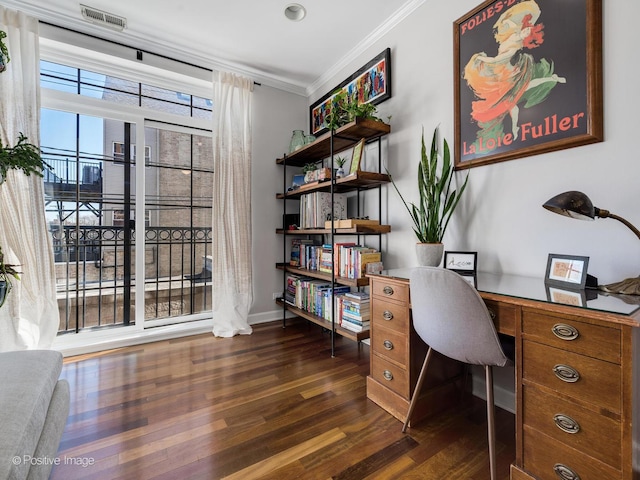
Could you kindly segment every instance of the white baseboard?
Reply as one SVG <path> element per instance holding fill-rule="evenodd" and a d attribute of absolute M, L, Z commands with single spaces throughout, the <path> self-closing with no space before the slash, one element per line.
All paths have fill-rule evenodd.
<path fill-rule="evenodd" d="M 164 325 L 154 326 L 150 328 L 140 329 L 134 325 L 130 327 L 107 328 L 98 331 L 90 330 L 60 335 L 54 340 L 52 349 L 59 351 L 66 357 L 91 353 L 175 338 L 213 332 L 213 320 L 207 319 L 194 321 Z M 282 320 L 282 309 L 274 310 L 274 311 L 250 315 L 248 320 L 250 325 L 255 325 Z M 293 317 L 287 311 L 287 318 Z"/>

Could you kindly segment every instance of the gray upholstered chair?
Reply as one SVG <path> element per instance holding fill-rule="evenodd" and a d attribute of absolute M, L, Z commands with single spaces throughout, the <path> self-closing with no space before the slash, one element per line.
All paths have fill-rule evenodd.
<path fill-rule="evenodd" d="M 410 286 L 413 322 L 415 330 L 422 340 L 429 346 L 409 407 L 407 415 L 402 431 L 406 431 L 424 380 L 428 364 L 433 352 L 436 351 L 445 356 L 468 364 L 485 366 L 488 431 L 491 479 L 496 480 L 494 409 L 492 366 L 505 366 L 511 363 L 504 352 L 490 314 L 478 292 L 457 273 L 442 268 L 428 267 L 420 267 L 411 272 Z"/>

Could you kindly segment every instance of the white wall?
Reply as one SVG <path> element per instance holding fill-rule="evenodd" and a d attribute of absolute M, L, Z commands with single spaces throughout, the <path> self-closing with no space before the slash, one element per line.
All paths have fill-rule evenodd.
<path fill-rule="evenodd" d="M 640 226 L 640 160 L 637 154 L 637 113 L 640 106 L 640 98 L 635 89 L 636 80 L 629 69 L 636 52 L 628 38 L 640 13 L 640 3 L 630 0 L 603 2 L 604 116 L 605 142 L 470 169 L 469 187 L 445 236 L 445 249 L 478 251 L 479 270 L 512 273 L 531 276 L 544 276 L 548 252 L 590 256 L 589 272 L 598 277 L 603 284 L 640 274 L 640 260 L 638 240 L 630 230 L 615 220 L 601 219 L 594 222 L 582 222 L 555 215 L 541 208 L 541 204 L 554 195 L 569 190 L 579 190 L 588 194 L 596 206 L 607 209 Z M 316 91 L 309 100 L 313 101 L 329 91 L 385 48 L 391 47 L 392 79 L 392 98 L 378 106 L 381 118 L 391 115 L 392 132 L 388 139 L 388 165 L 401 190 L 412 202 L 417 199 L 416 173 L 422 126 L 428 141 L 436 125 L 453 147 L 453 22 L 478 5 L 480 0 L 458 0 L 454 2 L 427 0 L 420 8 L 367 50 L 363 55 Z M 389 187 L 388 206 L 392 231 L 387 237 L 385 267 L 392 268 L 416 265 L 414 242 L 410 220 L 395 192 Z"/>
<path fill-rule="evenodd" d="M 276 192 L 283 192 L 283 167 L 276 164 L 276 159 L 282 157 L 288 150 L 293 129 L 307 129 L 307 98 L 264 86 L 255 86 L 253 100 L 252 200 L 253 266 L 253 281 L 254 303 L 250 313 L 250 322 L 255 323 L 282 317 L 282 311 L 277 308 L 272 297 L 273 293 L 282 292 L 283 280 L 282 272 L 275 269 L 275 263 L 283 261 L 283 244 L 282 236 L 275 233 L 277 227 L 282 225 L 283 200 L 276 200 Z"/>

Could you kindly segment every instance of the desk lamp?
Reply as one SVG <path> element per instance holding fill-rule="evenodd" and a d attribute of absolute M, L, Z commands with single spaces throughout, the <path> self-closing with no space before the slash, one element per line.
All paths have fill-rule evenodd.
<path fill-rule="evenodd" d="M 618 220 L 634 232 L 640 240 L 640 231 L 627 220 L 606 210 L 595 207 L 587 195 L 581 192 L 575 191 L 568 191 L 555 196 L 543 204 L 544 208 L 550 211 L 561 215 L 583 220 L 594 220 L 596 217 L 601 218 L 612 218 Z M 631 294 L 640 295 L 640 277 L 630 278 L 612 284 L 599 286 L 599 289 L 609 293 Z"/>

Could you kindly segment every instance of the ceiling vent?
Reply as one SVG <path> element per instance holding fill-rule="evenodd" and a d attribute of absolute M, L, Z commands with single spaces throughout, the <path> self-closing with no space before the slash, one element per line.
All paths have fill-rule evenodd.
<path fill-rule="evenodd" d="M 114 30 L 121 31 L 126 27 L 126 18 L 105 12 L 95 8 L 86 6 L 81 4 L 81 12 L 84 19 L 92 23 L 106 27 Z"/>

